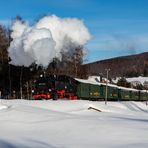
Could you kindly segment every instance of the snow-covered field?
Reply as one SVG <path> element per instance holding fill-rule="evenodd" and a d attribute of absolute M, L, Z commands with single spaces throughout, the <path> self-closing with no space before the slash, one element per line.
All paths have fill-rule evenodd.
<path fill-rule="evenodd" d="M 95 102 L 78 100 L 78 101 L 59 101 L 45 101 L 47 100 L 39 101 L 15 100 L 1 100 L 0 107 L 0 148 L 67 148 L 148 148 L 148 106 L 145 105 L 145 102 L 110 102 L 106 105 L 102 102 Z M 95 110 L 88 110 L 89 107 L 95 107 L 103 112 L 99 112 Z"/>

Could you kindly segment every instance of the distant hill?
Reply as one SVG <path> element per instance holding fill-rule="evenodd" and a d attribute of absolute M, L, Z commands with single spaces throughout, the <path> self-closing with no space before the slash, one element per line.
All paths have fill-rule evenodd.
<path fill-rule="evenodd" d="M 99 75 L 106 76 L 106 72 L 105 69 L 110 69 L 109 74 L 110 77 L 124 76 L 131 77 L 142 75 L 144 76 L 148 76 L 148 52 L 143 53 L 134 55 L 133 55 L 118 57 L 104 60 L 93 62 L 94 63 L 84 64 L 82 67 L 84 71 L 85 71 L 87 75 Z"/>

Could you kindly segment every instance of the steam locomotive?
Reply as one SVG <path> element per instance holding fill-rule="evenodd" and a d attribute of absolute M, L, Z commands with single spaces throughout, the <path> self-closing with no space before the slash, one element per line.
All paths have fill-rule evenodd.
<path fill-rule="evenodd" d="M 68 76 L 62 75 L 51 75 L 47 77 L 41 77 L 37 80 L 35 84 L 34 97 L 35 100 L 42 99 L 51 99 L 56 100 L 60 98 L 60 99 L 67 98 L 72 100 L 77 99 L 76 91 L 76 87 L 75 80 L 72 78 Z"/>
<path fill-rule="evenodd" d="M 61 99 L 68 99 L 73 100 L 77 99 L 92 100 L 105 100 L 106 96 L 106 84 L 98 82 L 99 81 L 93 82 L 91 82 L 87 80 L 81 79 L 75 79 L 68 76 L 62 75 L 51 75 L 47 77 L 41 77 L 36 81 L 34 98 L 35 100 L 40 99 L 54 99 L 52 100 Z M 128 88 L 116 86 L 117 85 L 108 84 L 107 95 L 108 100 L 117 101 L 147 101 L 148 99 L 148 94 L 146 90 L 139 90 Z"/>

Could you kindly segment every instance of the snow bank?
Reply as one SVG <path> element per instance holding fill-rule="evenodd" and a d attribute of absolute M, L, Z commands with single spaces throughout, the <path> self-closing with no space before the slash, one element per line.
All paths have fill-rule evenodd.
<path fill-rule="evenodd" d="M 11 107 L 5 111 L 0 113 L 0 138 L 0 147 L 6 148 L 10 147 L 33 148 L 31 147 L 48 148 L 91 148 L 99 148 L 97 147 L 106 148 L 113 148 L 118 147 L 125 148 L 131 148 L 148 147 L 148 139 L 147 135 L 148 125 L 148 106 L 145 105 L 145 102 L 108 102 L 107 106 L 103 101 L 101 102 L 96 102 L 77 100 L 70 101 L 66 100 L 59 101 L 61 100 L 54 101 L 50 100 L 38 101 L 14 100 L 3 100 L 2 103 L 6 105 Z M 99 109 L 103 112 L 98 112 L 94 110 L 87 110 L 91 106 Z"/>
<path fill-rule="evenodd" d="M 0 104 L 0 110 L 7 109 L 9 107 L 5 105 L 3 105 L 5 104 Z"/>

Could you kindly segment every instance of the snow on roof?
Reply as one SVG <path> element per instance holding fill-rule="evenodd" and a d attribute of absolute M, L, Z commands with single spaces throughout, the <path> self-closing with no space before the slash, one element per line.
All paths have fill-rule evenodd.
<path fill-rule="evenodd" d="M 131 88 L 121 87 L 123 86 L 118 86 L 119 89 L 130 91 L 135 91 L 136 92 L 141 91 L 136 89 Z"/>
<path fill-rule="evenodd" d="M 144 93 L 147 92 L 148 94 L 148 91 L 146 90 L 139 90 Z"/>
<path fill-rule="evenodd" d="M 91 79 L 93 78 L 89 79 L 81 79 L 75 78 L 75 80 L 76 80 L 83 83 L 91 84 L 98 85 L 102 85 L 106 86 L 106 84 L 107 83 L 102 83 L 100 82 L 96 79 Z M 111 87 L 113 87 L 117 88 L 118 86 L 113 84 L 109 84 L 109 82 L 107 85 Z"/>
<path fill-rule="evenodd" d="M 77 80 L 79 82 L 84 83 L 97 85 L 101 85 L 101 84 L 95 81 L 90 80 L 86 79 L 81 79 L 75 78 L 75 80 Z"/>
<path fill-rule="evenodd" d="M 79 82 L 89 84 L 97 85 L 101 85 L 106 86 L 106 84 L 107 83 L 102 83 L 97 80 L 95 76 L 91 77 L 87 78 L 89 79 L 81 79 L 75 78 L 75 80 L 77 80 Z M 108 83 L 107 85 L 111 87 L 112 87 L 124 90 L 129 91 L 136 91 L 134 92 L 142 91 L 140 90 L 135 89 L 131 88 L 128 88 L 120 86 L 114 85 L 115 84 L 110 84 Z M 141 92 L 146 92 L 146 90 L 142 90 L 143 91 Z"/>

